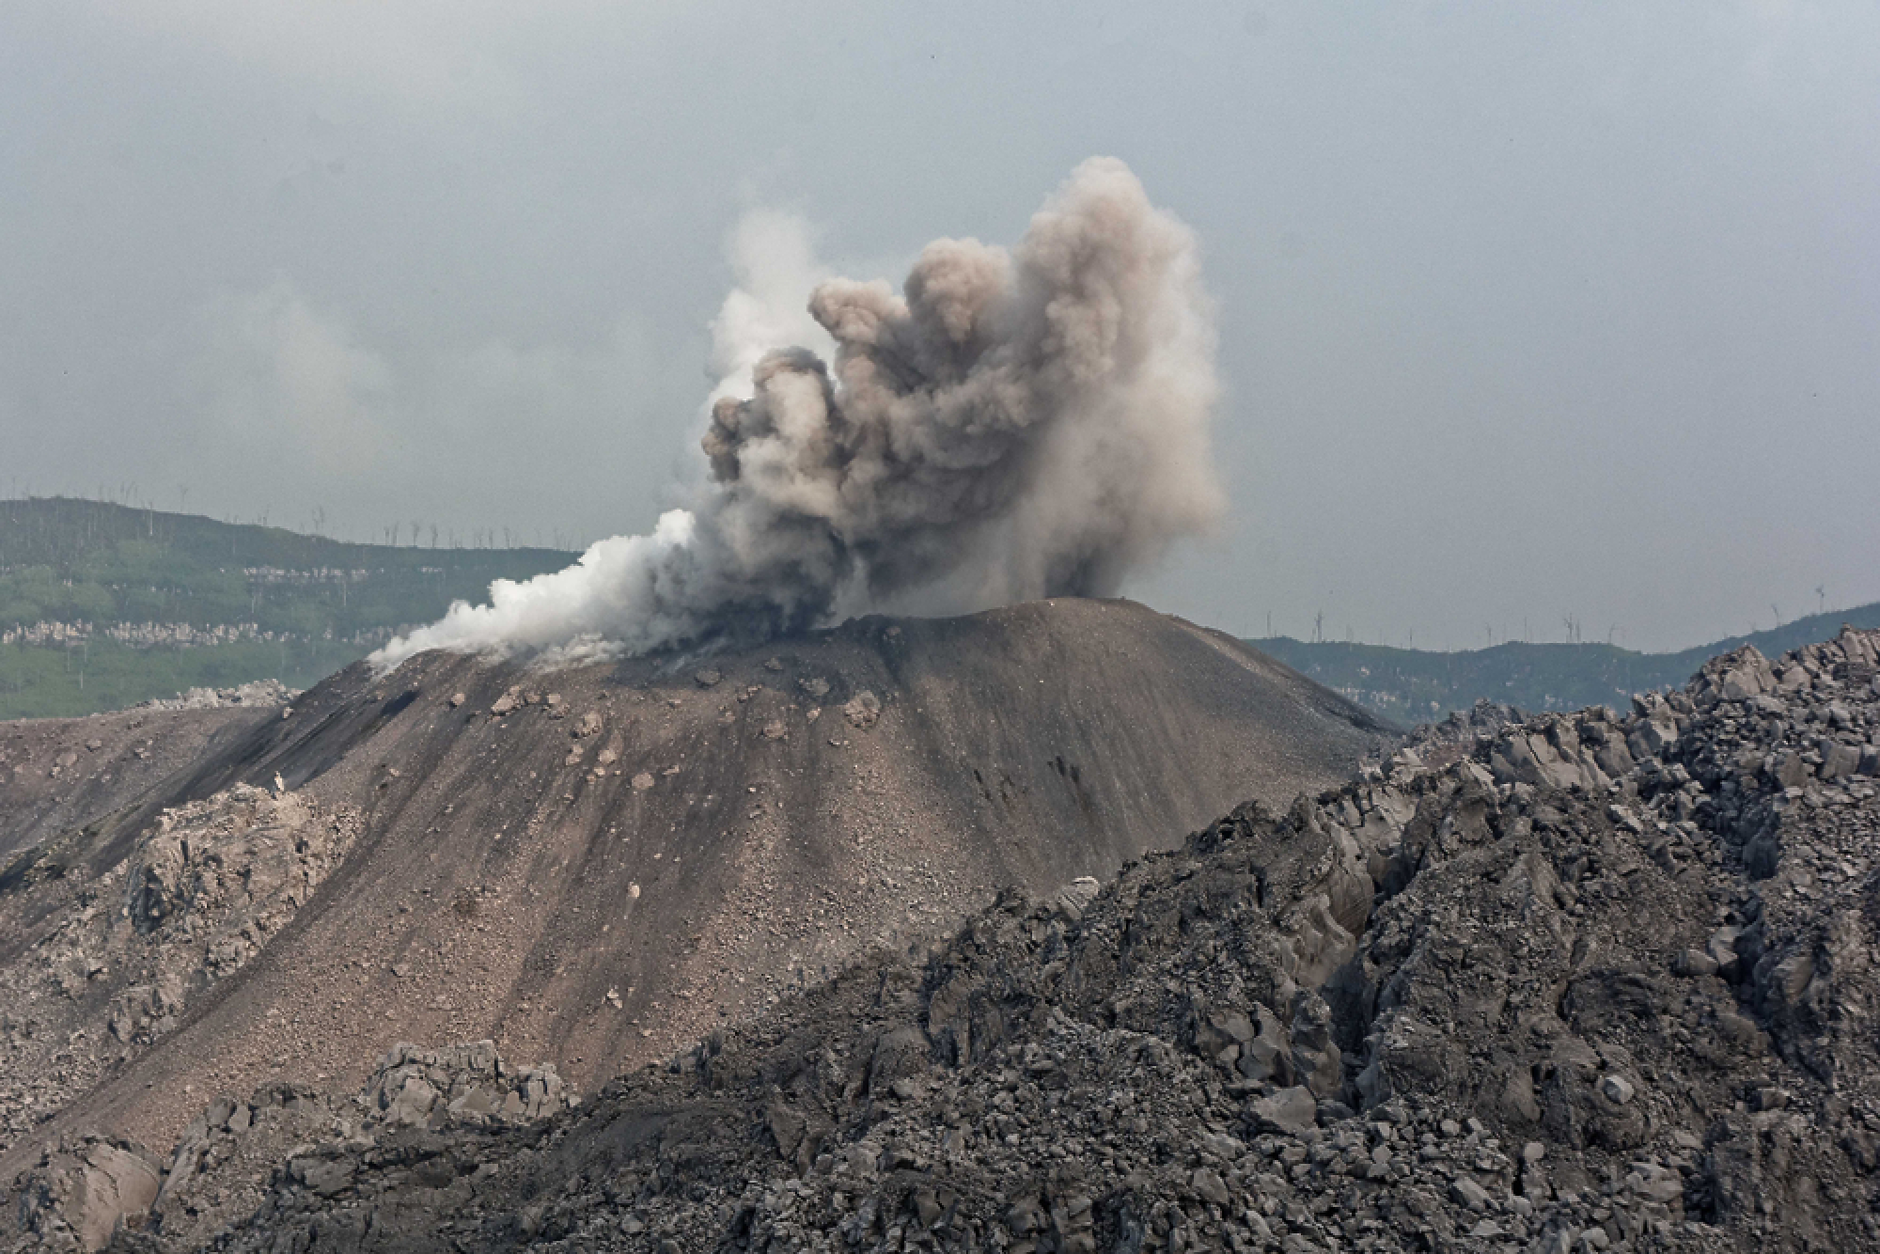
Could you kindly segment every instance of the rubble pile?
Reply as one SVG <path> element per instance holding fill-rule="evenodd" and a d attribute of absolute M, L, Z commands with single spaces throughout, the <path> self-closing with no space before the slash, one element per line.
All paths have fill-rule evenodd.
<path fill-rule="evenodd" d="M 1163 1251 L 1722 1251 L 1880 1248 L 1880 979 L 1871 958 L 1880 921 L 1880 632 L 1850 632 L 1772 663 L 1747 648 L 1712 661 L 1682 692 L 1640 698 L 1624 717 L 1602 709 L 1481 727 L 1444 766 L 1402 755 L 1280 814 L 1253 802 L 1100 887 L 1085 880 L 1041 901 L 1010 893 L 928 951 L 871 957 L 751 1024 L 729 1028 L 549 1119 L 516 1124 L 448 1121 L 457 1100 L 435 1082 L 423 1121 L 363 1124 L 228 1180 L 259 1204 L 215 1233 L 129 1216 L 111 1238 L 121 1250 L 1003 1251 L 1008 1254 Z M 375 1089 L 380 1110 L 403 1101 L 411 1075 Z"/>
<path fill-rule="evenodd" d="M 155 710 L 185 710 L 218 709 L 233 706 L 265 707 L 286 705 L 300 694 L 277 679 L 263 679 L 228 688 L 194 687 L 172 698 L 160 698 L 144 702 L 133 708 Z"/>
<path fill-rule="evenodd" d="M 369 1109 L 377 1120 L 394 1125 L 435 1128 L 454 1123 L 518 1122 L 538 1119 L 575 1102 L 551 1064 L 517 1070 L 504 1065 L 490 1040 L 433 1051 L 402 1042 L 381 1058 L 366 1091 Z"/>
<path fill-rule="evenodd" d="M 237 785 L 212 797 L 166 811 L 137 838 L 127 857 L 92 879 L 81 864 L 65 865 L 56 844 L 30 851 L 5 871 L 14 892 L 0 894 L 0 935 L 19 956 L 0 965 L 0 1151 L 14 1144 L 31 1128 L 174 1028 L 190 1003 L 243 967 L 290 921 L 351 848 L 362 824 L 352 812 L 328 812 L 304 795 Z"/>
<path fill-rule="evenodd" d="M 1467 711 L 1454 711 L 1438 722 L 1419 724 L 1397 751 L 1399 765 L 1439 768 L 1459 759 L 1480 740 L 1491 738 L 1506 728 L 1526 722 L 1530 715 L 1517 707 L 1480 698 Z"/>
<path fill-rule="evenodd" d="M 194 1248 L 260 1205 L 272 1169 L 278 1162 L 298 1185 L 329 1196 L 344 1190 L 352 1172 L 346 1155 L 389 1127 L 437 1129 L 455 1125 L 492 1125 L 533 1121 L 572 1107 L 577 1100 L 550 1065 L 517 1069 L 504 1063 L 489 1040 L 432 1051 L 401 1043 L 380 1059 L 362 1092 L 341 1098 L 289 1083 L 270 1084 L 245 1099 L 218 1097 L 187 1128 L 166 1160 L 158 1160 L 136 1144 L 92 1136 L 46 1149 L 18 1185 L 19 1253 L 97 1251 L 117 1235 L 159 1230 L 171 1248 Z"/>

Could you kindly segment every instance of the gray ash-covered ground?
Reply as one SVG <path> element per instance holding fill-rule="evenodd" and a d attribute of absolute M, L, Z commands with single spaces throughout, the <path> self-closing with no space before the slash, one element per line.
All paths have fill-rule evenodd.
<path fill-rule="evenodd" d="M 253 685 L 241 690 L 203 691 L 117 713 L 77 718 L 0 721 L 0 864 L 65 831 L 101 820 L 164 788 L 169 779 L 278 718 L 280 707 L 267 701 L 286 692 L 277 685 Z"/>
<path fill-rule="evenodd" d="M 214 1250 L 999 1250 L 1011 1252 L 1179 1250 L 1707 1250 L 1880 1248 L 1880 1084 L 1872 946 L 1879 920 L 1880 633 L 1850 633 L 1772 665 L 1748 650 L 1713 661 L 1682 694 L 1645 700 L 1625 719 L 1597 711 L 1501 727 L 1441 770 L 1396 763 L 1279 814 L 1252 803 L 1103 887 L 1083 881 L 1044 901 L 1009 896 L 924 954 L 862 963 L 759 1020 L 621 1079 L 562 1115 L 517 1127 L 435 1113 L 418 1124 L 348 1125 L 273 1162 L 259 1207 L 206 1242 Z M 130 1216 L 117 1249 L 199 1249 L 200 1225 L 179 1241 L 162 1220 Z M 190 1189 L 234 1189 L 241 1183 L 192 1164 Z"/>

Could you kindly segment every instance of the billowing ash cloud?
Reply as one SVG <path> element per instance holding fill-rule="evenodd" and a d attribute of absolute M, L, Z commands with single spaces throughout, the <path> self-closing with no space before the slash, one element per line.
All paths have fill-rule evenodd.
<path fill-rule="evenodd" d="M 932 613 L 961 612 L 1048 595 L 1113 595 L 1126 575 L 1155 560 L 1171 541 L 1207 528 L 1224 504 L 1209 461 L 1208 422 L 1218 389 L 1213 364 L 1215 338 L 1190 230 L 1150 204 L 1140 183 L 1121 161 L 1095 158 L 1082 164 L 1041 210 L 1014 251 L 950 238 L 928 245 L 897 295 L 886 282 L 822 281 L 808 308 L 836 345 L 832 365 L 805 348 L 778 348 L 755 364 L 750 397 L 719 399 L 702 442 L 711 472 L 692 509 L 665 513 L 652 535 L 603 539 L 570 568 L 525 582 L 497 581 L 487 605 L 456 604 L 440 622 L 394 641 L 373 658 L 388 667 L 424 649 L 506 652 L 592 646 L 625 653 L 763 638 L 820 625 L 839 613 L 881 608 Z"/>

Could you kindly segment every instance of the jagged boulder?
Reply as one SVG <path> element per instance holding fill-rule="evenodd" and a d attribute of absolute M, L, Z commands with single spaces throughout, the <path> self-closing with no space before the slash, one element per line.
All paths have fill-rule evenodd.
<path fill-rule="evenodd" d="M 160 1167 L 142 1148 L 127 1142 L 88 1137 L 44 1153 L 19 1186 L 18 1212 L 20 1227 L 36 1249 L 52 1254 L 102 1250 L 126 1224 L 140 1226 L 159 1190 Z"/>
<path fill-rule="evenodd" d="M 367 1085 L 368 1120 L 417 1127 L 439 1127 L 454 1121 L 470 1123 L 535 1120 L 574 1104 L 574 1097 L 551 1065 L 543 1064 L 518 1070 L 503 1064 L 493 1041 L 485 1040 L 431 1051 L 405 1042 L 394 1046 L 379 1060 Z"/>

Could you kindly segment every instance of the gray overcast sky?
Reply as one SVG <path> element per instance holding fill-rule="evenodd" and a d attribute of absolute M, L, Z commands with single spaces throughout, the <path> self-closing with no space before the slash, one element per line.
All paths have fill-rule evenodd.
<path fill-rule="evenodd" d="M 323 508 L 328 532 L 366 539 L 396 520 L 571 543 L 646 528 L 694 468 L 715 313 L 734 279 L 725 244 L 743 215 L 767 207 L 800 215 L 833 270 L 894 278 L 923 243 L 942 234 L 1014 242 L 1041 201 L 1084 156 L 1115 154 L 1199 234 L 1219 315 L 1225 396 L 1215 434 L 1233 517 L 1133 592 L 1152 604 L 1242 633 L 1308 635 L 1319 610 L 1328 635 L 1465 648 L 1508 633 L 1560 640 L 1564 614 L 1636 648 L 1678 647 L 1816 609 L 1880 596 L 1880 5 L 1794 2 L 1261 4 L 600 4 L 589 0 L 265 3 L 254 0 L 13 0 L 0 6 L 0 493 L 135 489 L 161 506 L 303 527 Z"/>

